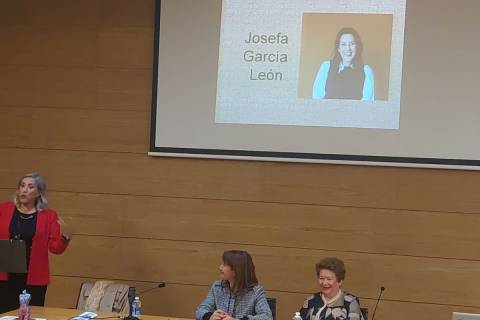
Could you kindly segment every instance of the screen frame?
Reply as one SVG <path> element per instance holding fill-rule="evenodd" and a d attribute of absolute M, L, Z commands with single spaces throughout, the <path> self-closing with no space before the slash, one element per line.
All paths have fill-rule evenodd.
<path fill-rule="evenodd" d="M 149 156 L 216 159 L 222 159 L 256 161 L 291 162 L 319 163 L 336 164 L 378 166 L 411 167 L 436 168 L 466 170 L 480 170 L 480 160 L 443 158 L 432 158 L 410 157 L 356 155 L 344 154 L 310 153 L 304 153 L 272 151 L 263 151 L 223 149 L 182 148 L 167 146 L 156 146 L 157 114 L 158 92 L 158 75 L 160 44 L 161 0 L 155 0 L 155 18 L 153 46 L 152 88 L 151 111 L 150 141 Z"/>

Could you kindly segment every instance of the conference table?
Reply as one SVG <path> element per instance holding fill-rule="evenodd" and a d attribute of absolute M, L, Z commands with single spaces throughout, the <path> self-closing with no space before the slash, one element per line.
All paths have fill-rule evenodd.
<path fill-rule="evenodd" d="M 30 306 L 32 319 L 34 318 L 38 318 L 50 320 L 67 320 L 80 314 L 84 312 L 84 310 L 62 308 L 44 307 Z M 140 320 L 193 320 L 191 319 L 174 317 L 164 316 L 142 315 Z M 94 312 L 98 314 L 97 319 L 119 319 L 120 315 L 116 313 L 110 312 Z M 7 316 L 18 316 L 18 310 L 15 310 L 1 314 L 0 313 L 0 317 Z"/>

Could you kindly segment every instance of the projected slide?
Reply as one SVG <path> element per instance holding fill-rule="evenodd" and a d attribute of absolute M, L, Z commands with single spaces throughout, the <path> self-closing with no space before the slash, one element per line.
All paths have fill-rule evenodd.
<path fill-rule="evenodd" d="M 480 150 L 477 139 L 480 134 L 478 98 L 480 67 L 477 63 L 480 42 L 471 40 L 478 38 L 480 1 L 465 0 L 449 1 L 423 0 L 378 0 L 156 0 L 155 49 L 153 72 L 150 154 L 162 156 L 255 160 L 413 166 L 451 166 L 480 168 Z"/>
<path fill-rule="evenodd" d="M 248 124 L 394 129 L 400 129 L 400 108 L 405 12 L 405 0 L 365 0 L 347 1 L 329 0 L 319 1 L 297 0 L 223 0 L 222 8 L 215 117 L 215 123 Z"/>

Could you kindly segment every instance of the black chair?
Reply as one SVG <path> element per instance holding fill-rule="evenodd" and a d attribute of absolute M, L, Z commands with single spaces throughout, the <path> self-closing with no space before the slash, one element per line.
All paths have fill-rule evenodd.
<path fill-rule="evenodd" d="M 362 315 L 364 319 L 364 320 L 368 320 L 368 308 L 360 308 Z"/>
<path fill-rule="evenodd" d="M 266 298 L 268 304 L 270 308 L 272 315 L 272 319 L 275 320 L 276 320 L 276 298 Z"/>

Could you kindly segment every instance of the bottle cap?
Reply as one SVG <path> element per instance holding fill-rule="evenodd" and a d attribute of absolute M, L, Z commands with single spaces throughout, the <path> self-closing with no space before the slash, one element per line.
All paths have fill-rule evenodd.
<path fill-rule="evenodd" d="M 31 295 L 30 294 L 25 291 L 27 290 L 23 290 L 23 291 L 19 296 L 20 303 L 21 302 L 29 303 L 30 299 L 31 299 Z"/>

